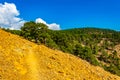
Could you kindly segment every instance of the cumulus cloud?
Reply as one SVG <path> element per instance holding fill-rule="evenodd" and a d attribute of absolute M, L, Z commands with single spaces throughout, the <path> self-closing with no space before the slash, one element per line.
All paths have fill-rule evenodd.
<path fill-rule="evenodd" d="M 5 2 L 4 4 L 0 3 L 0 27 L 8 28 L 13 30 L 14 29 L 20 29 L 21 27 L 22 26 L 23 26 L 26 21 L 19 17 L 20 14 L 16 7 L 17 6 L 13 3 L 9 3 Z M 47 22 L 40 18 L 37 18 L 36 21 L 36 23 L 42 23 L 46 24 L 49 28 L 49 29 L 56 30 L 60 30 L 60 25 L 55 23 L 49 24 Z"/>
<path fill-rule="evenodd" d="M 23 25 L 25 22 L 26 21 L 18 17 L 20 14 L 16 7 L 17 6 L 13 3 L 8 3 L 6 2 L 3 4 L 0 3 L 0 26 L 3 27 L 13 29 L 20 29 L 21 25 L 22 27 Z"/>
<path fill-rule="evenodd" d="M 37 18 L 35 22 L 38 23 L 43 23 L 47 25 L 49 29 L 56 30 L 60 30 L 60 25 L 55 23 L 48 24 L 47 22 L 40 18 Z"/>
<path fill-rule="evenodd" d="M 34 21 L 37 23 L 40 23 L 47 24 L 46 21 L 42 20 L 44 19 L 38 18 Z"/>

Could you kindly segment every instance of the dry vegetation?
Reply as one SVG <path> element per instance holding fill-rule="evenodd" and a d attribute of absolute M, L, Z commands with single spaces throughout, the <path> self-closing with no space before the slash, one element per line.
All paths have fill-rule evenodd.
<path fill-rule="evenodd" d="M 69 54 L 66 54 L 62 52 L 57 50 L 53 50 L 46 47 L 42 45 L 37 45 L 24 39 L 20 37 L 0 30 L 0 80 L 120 80 L 120 77 L 113 75 L 108 72 L 105 71 L 101 68 L 96 66 L 96 67 L 91 65 L 87 62 L 79 58 Z"/>

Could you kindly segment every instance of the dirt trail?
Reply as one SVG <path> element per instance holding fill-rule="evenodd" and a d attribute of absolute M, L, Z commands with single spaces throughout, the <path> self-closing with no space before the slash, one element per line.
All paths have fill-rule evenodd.
<path fill-rule="evenodd" d="M 35 54 L 30 50 L 29 49 L 28 56 L 26 57 L 26 61 L 29 67 L 29 71 L 30 79 L 28 80 L 40 80 L 38 69 L 38 65 L 39 67 L 38 63 L 39 65 L 38 60 Z"/>

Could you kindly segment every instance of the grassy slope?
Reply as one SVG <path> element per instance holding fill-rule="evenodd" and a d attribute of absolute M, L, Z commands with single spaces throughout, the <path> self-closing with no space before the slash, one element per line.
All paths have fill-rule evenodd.
<path fill-rule="evenodd" d="M 26 40 L 21 38 L 21 37 L 5 32 L 1 30 L 0 31 L 0 70 L 0 80 L 85 80 L 83 79 L 88 80 L 120 80 L 120 78 L 117 76 L 111 74 L 98 67 L 93 66 L 88 63 L 87 62 L 76 57 L 72 55 L 68 54 L 64 54 L 63 52 L 55 50 L 50 49 L 42 45 L 40 45 L 40 46 Z"/>

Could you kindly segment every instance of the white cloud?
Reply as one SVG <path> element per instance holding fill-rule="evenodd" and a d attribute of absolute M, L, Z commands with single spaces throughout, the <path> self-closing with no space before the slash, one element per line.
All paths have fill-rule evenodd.
<path fill-rule="evenodd" d="M 35 21 L 36 23 L 40 23 L 47 24 L 43 19 L 39 18 L 38 17 Z"/>
<path fill-rule="evenodd" d="M 20 29 L 21 25 L 22 27 L 26 21 L 20 18 L 19 16 L 20 14 L 16 7 L 17 6 L 13 3 L 9 3 L 5 2 L 4 4 L 0 3 L 0 26 L 5 28 L 14 29 Z M 55 23 L 49 24 L 47 22 L 40 18 L 37 18 L 36 21 L 36 23 L 42 23 L 46 24 L 49 28 L 49 29 L 56 30 L 60 30 L 60 25 Z"/>
<path fill-rule="evenodd" d="M 55 23 L 48 24 L 47 22 L 40 18 L 37 18 L 35 22 L 38 23 L 43 23 L 47 25 L 49 29 L 56 30 L 60 30 L 60 25 Z"/>
<path fill-rule="evenodd" d="M 60 30 L 60 25 L 55 23 L 51 23 L 53 24 L 49 24 L 49 29 L 56 30 Z"/>
<path fill-rule="evenodd" d="M 26 22 L 17 16 L 21 15 L 20 14 L 18 10 L 16 9 L 16 5 L 13 3 L 8 3 L 6 2 L 3 4 L 0 3 L 0 26 L 3 27 L 13 29 L 20 29 L 21 26 L 24 26 L 22 25 Z"/>

